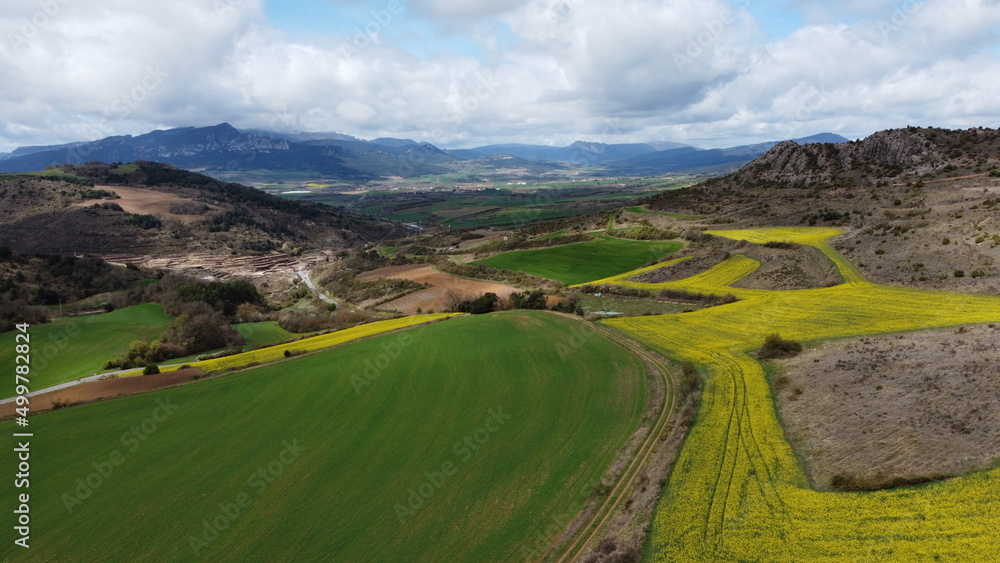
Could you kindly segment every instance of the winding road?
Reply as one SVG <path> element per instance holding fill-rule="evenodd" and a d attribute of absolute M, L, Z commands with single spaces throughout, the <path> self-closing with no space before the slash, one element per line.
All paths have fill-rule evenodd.
<path fill-rule="evenodd" d="M 336 306 L 345 308 L 352 312 L 358 312 L 357 310 L 345 302 L 327 296 L 320 292 L 309 277 L 308 272 L 304 270 L 300 270 L 295 272 L 302 280 L 316 297 L 325 302 Z"/>

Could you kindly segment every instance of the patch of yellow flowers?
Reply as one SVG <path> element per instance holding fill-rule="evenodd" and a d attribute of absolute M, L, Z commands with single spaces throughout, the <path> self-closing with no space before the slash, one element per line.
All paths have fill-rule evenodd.
<path fill-rule="evenodd" d="M 458 315 L 453 313 L 442 313 L 411 316 L 370 323 L 322 335 L 302 339 L 291 343 L 263 348 L 229 356 L 190 363 L 189 365 L 207 372 L 220 371 L 271 362 L 284 358 L 286 349 L 293 354 L 325 349 L 355 340 L 417 325 L 451 317 Z M 142 374 L 142 369 L 121 375 L 129 376 Z M 177 370 L 179 366 L 163 367 L 163 371 Z"/>
<path fill-rule="evenodd" d="M 685 314 L 627 318 L 603 321 L 681 360 L 688 360 L 708 368 L 699 414 L 665 488 L 653 525 L 653 561 L 873 561 L 1000 561 L 1000 468 L 927 485 L 867 493 L 840 493 L 812 491 L 779 425 L 762 366 L 751 355 L 771 332 L 805 342 L 977 323 L 1000 322 L 1000 298 L 882 286 L 865 281 L 857 269 L 826 243 L 840 231 L 830 229 L 788 228 L 714 232 L 710 233 L 754 242 L 785 241 L 816 246 L 837 264 L 846 283 L 830 288 L 784 291 L 748 290 L 728 286 L 757 269 L 758 262 L 738 255 L 697 276 L 677 282 L 647 285 L 627 280 L 638 271 L 601 281 L 650 290 L 670 288 L 717 294 L 734 293 L 741 301 Z M 670 266 L 678 260 L 642 270 Z"/>

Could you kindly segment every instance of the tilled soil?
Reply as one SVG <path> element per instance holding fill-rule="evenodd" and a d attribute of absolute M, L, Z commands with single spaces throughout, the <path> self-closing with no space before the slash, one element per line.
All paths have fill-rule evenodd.
<path fill-rule="evenodd" d="M 68 388 L 30 397 L 31 412 L 35 413 L 108 399 L 127 396 L 172 386 L 188 382 L 205 374 L 195 367 L 179 370 L 153 375 L 107 379 L 84 383 Z M 17 406 L 15 402 L 0 404 L 0 419 L 14 416 Z"/>
<path fill-rule="evenodd" d="M 384 277 L 409 280 L 424 284 L 431 284 L 429 288 L 412 293 L 379 306 L 380 309 L 395 310 L 408 315 L 416 314 L 418 308 L 425 313 L 433 311 L 442 312 L 449 302 L 449 289 L 455 291 L 465 299 L 471 299 L 488 292 L 496 293 L 501 299 L 507 297 L 511 294 L 520 291 L 516 288 L 502 284 L 464 279 L 443 273 L 430 266 L 421 264 L 412 264 L 379 269 L 357 276 L 358 281 L 369 281 Z"/>
<path fill-rule="evenodd" d="M 99 185 L 95 188 L 116 193 L 121 198 L 113 200 L 87 201 L 77 205 L 82 206 L 90 206 L 96 203 L 114 203 L 120 206 L 126 212 L 136 214 L 149 214 L 178 221 L 189 223 L 205 220 L 206 215 L 191 215 L 175 214 L 170 211 L 171 205 L 184 203 L 197 204 L 193 200 L 181 197 L 175 194 L 133 187 Z M 207 205 L 208 209 L 207 213 L 212 213 L 220 211 L 219 206 Z"/>

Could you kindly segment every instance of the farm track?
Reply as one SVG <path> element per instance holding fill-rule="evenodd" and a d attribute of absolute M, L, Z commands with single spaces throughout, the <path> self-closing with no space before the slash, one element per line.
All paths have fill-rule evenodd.
<path fill-rule="evenodd" d="M 602 504 L 571 538 L 566 546 L 560 549 L 559 544 L 566 544 L 565 540 L 560 542 L 561 534 L 537 560 L 542 561 L 554 560 L 558 562 L 579 561 L 586 552 L 586 548 L 598 537 L 603 527 L 632 490 L 634 484 L 653 452 L 657 442 L 675 411 L 676 405 L 676 385 L 666 361 L 645 349 L 641 344 L 613 330 L 567 315 L 560 315 L 585 325 L 589 328 L 601 332 L 602 336 L 634 354 L 662 378 L 664 385 L 664 402 L 660 406 L 658 418 L 623 474 Z"/>

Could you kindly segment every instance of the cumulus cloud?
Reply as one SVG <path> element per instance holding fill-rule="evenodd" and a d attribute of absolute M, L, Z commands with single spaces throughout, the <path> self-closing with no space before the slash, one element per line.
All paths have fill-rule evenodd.
<path fill-rule="evenodd" d="M 803 0 L 788 3 L 807 14 L 805 26 L 779 41 L 767 41 L 744 0 L 620 0 L 612 5 L 594 0 L 534 0 L 480 1 L 412 0 L 405 14 L 355 27 L 353 34 L 340 36 L 293 36 L 268 24 L 262 0 L 177 0 L 173 2 L 41 0 L 37 3 L 8 3 L 0 8 L 0 116 L 0 151 L 19 145 L 71 141 L 173 126 L 206 125 L 228 120 L 238 127 L 344 132 L 361 136 L 408 136 L 454 147 L 508 141 L 566 143 L 578 138 L 606 141 L 677 140 L 716 146 L 799 136 L 830 130 L 854 137 L 905 124 L 957 126 L 999 125 L 997 29 L 1000 24 L 1000 3 L 990 0 L 823 3 Z M 446 36 L 461 33 L 482 47 L 480 57 L 434 49 L 415 55 L 393 39 L 405 36 L 407 24 L 428 20 Z"/>
<path fill-rule="evenodd" d="M 481 20 L 503 14 L 517 7 L 525 4 L 528 0 L 411 0 L 410 5 L 411 9 L 428 15 L 437 20 L 447 22 L 456 20 L 460 21 Z"/>

